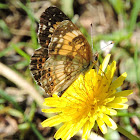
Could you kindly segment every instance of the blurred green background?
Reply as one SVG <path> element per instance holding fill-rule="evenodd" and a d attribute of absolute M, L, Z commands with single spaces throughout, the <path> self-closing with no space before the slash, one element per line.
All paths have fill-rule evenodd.
<path fill-rule="evenodd" d="M 44 99 L 47 95 L 39 86 L 37 86 L 33 79 L 29 69 L 30 58 L 34 51 L 36 49 L 40 47 L 37 40 L 37 33 L 39 18 L 41 14 L 47 8 L 52 5 L 59 7 L 80 29 L 91 45 L 91 22 L 93 25 L 93 50 L 99 52 L 100 56 L 99 63 L 101 63 L 104 57 L 106 52 L 101 50 L 101 45 L 100 44 L 103 39 L 106 42 L 111 40 L 115 42 L 114 46 L 111 50 L 111 63 L 114 59 L 117 63 L 116 77 L 126 71 L 128 75 L 123 85 L 119 90 L 132 89 L 134 93 L 128 97 L 129 101 L 128 102 L 129 106 L 128 110 L 118 112 L 117 116 L 114 117 L 115 122 L 127 131 L 136 136 L 140 137 L 140 84 L 140 0 L 99 0 L 101 1 L 93 0 L 52 0 L 46 1 L 36 0 L 10 0 L 1 0 L 0 3 L 0 139 L 41 139 L 52 140 L 57 128 L 41 128 L 43 127 L 39 124 L 49 116 L 42 113 L 41 110 Z M 109 130 L 108 134 L 101 136 L 108 140 L 127 140 L 128 138 L 116 131 Z M 71 139 L 74 140 L 81 140 L 80 134 L 78 134 Z M 133 137 L 129 139 L 137 139 Z M 99 130 L 94 131 L 99 133 Z"/>

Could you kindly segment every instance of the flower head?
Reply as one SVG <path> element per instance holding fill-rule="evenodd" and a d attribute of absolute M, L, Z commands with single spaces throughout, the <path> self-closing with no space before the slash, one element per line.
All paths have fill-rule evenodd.
<path fill-rule="evenodd" d="M 65 93 L 63 93 L 62 97 L 58 97 L 57 95 L 53 95 L 53 97 L 46 98 L 44 104 L 45 105 L 53 108 L 45 109 L 41 110 L 46 113 L 56 113 L 58 114 L 42 122 L 42 126 L 45 127 L 50 127 L 55 126 L 61 123 L 63 123 L 63 124 L 56 133 L 54 137 L 57 139 L 61 138 L 63 140 L 67 140 L 74 136 L 82 127 L 83 131 L 82 139 L 85 140 L 87 139 L 96 121 L 100 129 L 103 134 L 107 133 L 107 126 L 115 130 L 117 127 L 116 123 L 112 120 L 109 116 L 118 114 L 116 113 L 118 112 L 114 109 L 127 109 L 128 105 L 124 103 L 128 101 L 127 100 L 126 96 L 132 93 L 132 91 L 131 90 L 127 90 L 119 92 L 116 91 L 116 88 L 120 87 L 128 74 L 124 73 L 114 81 L 113 80 L 114 73 L 116 69 L 116 64 L 115 60 L 111 65 L 108 65 L 109 60 L 111 55 L 107 55 L 102 64 L 100 67 L 98 73 L 96 70 L 92 69 L 84 75 L 80 75 L 78 79 L 67 89 Z M 106 68 L 106 72 L 104 72 L 105 70 Z"/>

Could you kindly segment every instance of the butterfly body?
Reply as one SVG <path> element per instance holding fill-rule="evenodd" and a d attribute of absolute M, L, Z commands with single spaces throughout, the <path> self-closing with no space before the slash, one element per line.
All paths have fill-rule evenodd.
<path fill-rule="evenodd" d="M 40 24 L 38 34 L 39 41 L 42 47 L 36 51 L 35 52 L 31 59 L 30 69 L 35 79 L 38 83 L 38 85 L 41 85 L 46 92 L 51 95 L 52 94 L 56 92 L 61 93 L 60 95 L 76 80 L 81 73 L 83 73 L 83 74 L 89 70 L 94 65 L 95 61 L 94 54 L 93 56 L 92 50 L 89 44 L 85 38 L 79 30 L 68 18 L 62 11 L 55 7 L 49 7 L 41 16 L 40 20 Z"/>

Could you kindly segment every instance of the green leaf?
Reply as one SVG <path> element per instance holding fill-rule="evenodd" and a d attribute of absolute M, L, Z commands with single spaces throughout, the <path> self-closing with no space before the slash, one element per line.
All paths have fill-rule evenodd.
<path fill-rule="evenodd" d="M 132 132 L 129 132 L 123 128 L 121 126 L 117 125 L 118 126 L 117 131 L 118 131 L 129 139 L 132 140 L 140 140 L 140 138 L 139 138 L 136 136 L 132 134 L 130 133 Z"/>
<path fill-rule="evenodd" d="M 124 6 L 122 5 L 124 5 L 122 0 L 109 0 L 110 4 L 111 3 L 115 10 L 117 14 L 119 14 L 123 13 Z"/>
<path fill-rule="evenodd" d="M 73 0 L 61 0 L 62 6 L 61 8 L 64 13 L 69 17 L 72 18 L 74 14 L 73 9 Z"/>
<path fill-rule="evenodd" d="M 133 31 L 135 27 L 137 18 L 140 11 L 140 0 L 135 0 L 134 3 L 134 4 L 133 8 L 131 12 L 129 24 L 128 29 L 129 31 Z"/>

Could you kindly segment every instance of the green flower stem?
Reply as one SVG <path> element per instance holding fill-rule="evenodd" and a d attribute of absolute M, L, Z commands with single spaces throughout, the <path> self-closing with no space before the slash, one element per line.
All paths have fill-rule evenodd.
<path fill-rule="evenodd" d="M 121 126 L 117 125 L 118 126 L 117 131 L 118 131 L 125 136 L 131 140 L 140 140 L 140 138 L 139 138 L 136 136 L 132 134 L 123 128 Z"/>

